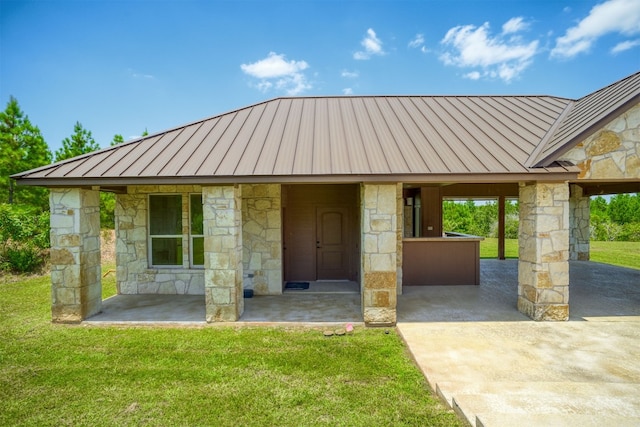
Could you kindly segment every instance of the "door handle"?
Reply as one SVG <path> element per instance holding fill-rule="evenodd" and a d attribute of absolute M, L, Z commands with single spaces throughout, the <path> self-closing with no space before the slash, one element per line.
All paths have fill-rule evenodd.
<path fill-rule="evenodd" d="M 317 241 L 316 244 L 316 248 L 321 248 L 320 241 Z"/>

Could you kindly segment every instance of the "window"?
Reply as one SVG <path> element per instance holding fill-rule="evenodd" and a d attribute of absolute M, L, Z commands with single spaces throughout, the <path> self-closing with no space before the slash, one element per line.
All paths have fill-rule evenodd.
<path fill-rule="evenodd" d="M 192 194 L 190 197 L 190 210 L 191 216 L 190 220 L 191 250 L 191 254 L 190 259 L 193 266 L 204 266 L 204 246 L 203 223 L 203 213 L 202 194 Z"/>
<path fill-rule="evenodd" d="M 188 229 L 183 228 L 183 222 L 188 220 L 182 216 L 187 210 L 183 208 L 183 197 L 180 193 L 175 195 L 149 195 L 149 229 L 150 251 L 150 265 L 155 266 L 183 267 L 183 259 L 190 259 L 189 266 L 204 266 L 203 210 L 201 194 L 194 194 L 184 198 L 184 202 L 189 204 L 190 219 Z"/>

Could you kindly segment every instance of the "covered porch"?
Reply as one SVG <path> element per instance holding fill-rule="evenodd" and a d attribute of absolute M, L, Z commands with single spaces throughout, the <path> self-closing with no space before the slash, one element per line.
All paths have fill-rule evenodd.
<path fill-rule="evenodd" d="M 517 260 L 497 260 L 483 259 L 481 263 L 481 286 L 425 286 L 408 288 L 398 297 L 397 314 L 398 322 L 529 321 L 528 317 L 519 312 L 514 302 L 517 298 Z M 571 306 L 570 321 L 596 320 L 613 320 L 631 317 L 640 318 L 640 270 L 626 268 L 593 262 L 570 261 Z M 245 299 L 245 311 L 239 320 L 239 324 L 285 324 L 290 323 L 326 326 L 349 323 L 362 324 L 360 296 L 356 293 L 326 293 L 322 294 L 286 293 L 280 296 L 257 296 Z M 172 324 L 202 326 L 207 324 L 205 319 L 204 296 L 192 295 L 117 295 L 103 301 L 102 312 L 83 321 L 89 325 L 125 324 L 148 324 L 167 325 Z"/>

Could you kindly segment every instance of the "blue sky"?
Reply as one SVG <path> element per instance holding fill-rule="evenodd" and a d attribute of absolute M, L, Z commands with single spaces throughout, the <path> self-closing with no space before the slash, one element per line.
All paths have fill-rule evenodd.
<path fill-rule="evenodd" d="M 12 94 L 55 152 L 72 132 L 75 121 L 80 121 L 102 147 L 108 146 L 115 133 L 130 139 L 147 129 L 150 134 L 280 96 L 413 94 L 417 95 L 546 94 L 576 99 L 640 70 L 640 0 L 372 1 L 32 1 L 0 0 L 0 99 L 3 109 Z"/>

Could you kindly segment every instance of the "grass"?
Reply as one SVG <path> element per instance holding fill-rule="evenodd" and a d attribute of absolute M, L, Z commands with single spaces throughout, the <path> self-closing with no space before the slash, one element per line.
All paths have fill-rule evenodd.
<path fill-rule="evenodd" d="M 464 425 L 433 396 L 423 376 L 412 362 L 403 343 L 394 330 L 356 328 L 351 336 L 325 338 L 318 329 L 207 327 L 198 328 L 98 327 L 55 325 L 50 323 L 50 276 L 23 277 L 0 276 L 0 425 L 23 426 L 117 426 L 137 425 L 158 426 L 254 426 L 386 425 L 403 426 L 459 426 Z M 115 280 L 111 272 L 104 279 L 105 296 L 114 293 Z"/>
<path fill-rule="evenodd" d="M 620 242 L 614 241 L 610 242 L 596 241 L 590 241 L 590 257 L 591 261 L 599 262 L 614 265 L 630 268 L 640 269 L 640 242 Z M 498 248 L 498 243 L 496 238 L 485 238 L 480 244 L 480 254 L 481 258 L 497 258 Z M 518 258 L 518 239 L 505 239 L 505 254 L 507 258 Z"/>
<path fill-rule="evenodd" d="M 484 238 L 484 240 L 480 242 L 480 257 L 483 258 L 494 258 L 494 259 L 498 257 L 498 238 Z M 505 258 L 518 258 L 518 239 L 505 239 Z"/>
<path fill-rule="evenodd" d="M 590 241 L 590 259 L 593 261 L 636 269 L 640 269 L 640 242 L 615 242 Z"/>

